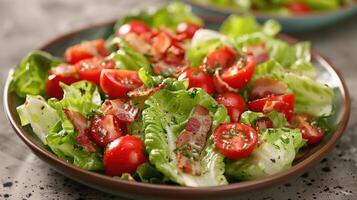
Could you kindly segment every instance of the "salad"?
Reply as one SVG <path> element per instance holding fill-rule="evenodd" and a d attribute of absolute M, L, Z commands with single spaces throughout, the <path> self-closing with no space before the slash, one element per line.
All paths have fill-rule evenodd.
<path fill-rule="evenodd" d="M 171 184 L 196 187 L 221 185 L 240 181 L 256 179 L 274 174 L 290 168 L 302 149 L 319 143 L 329 131 L 327 120 L 333 111 L 333 90 L 326 85 L 315 82 L 316 70 L 311 62 L 309 42 L 290 44 L 281 40 L 277 36 L 281 25 L 271 20 L 260 26 L 253 17 L 230 16 L 222 25 L 219 31 L 204 29 L 203 20 L 192 14 L 188 5 L 176 2 L 154 10 L 133 14 L 120 19 L 115 26 L 113 35 L 106 40 L 100 39 L 82 42 L 67 48 L 62 59 L 41 51 L 34 51 L 24 58 L 12 75 L 10 90 L 25 102 L 16 108 L 23 126 L 31 126 L 36 138 L 58 157 L 80 168 L 106 174 L 115 178 L 146 183 Z"/>
<path fill-rule="evenodd" d="M 196 0 L 197 2 L 201 2 L 206 4 L 210 4 L 221 7 L 237 8 L 243 11 L 260 11 L 274 13 L 280 15 L 303 15 L 310 14 L 314 12 L 336 10 L 345 5 L 352 3 L 352 0 L 277 0 L 273 1 L 269 0 Z"/>

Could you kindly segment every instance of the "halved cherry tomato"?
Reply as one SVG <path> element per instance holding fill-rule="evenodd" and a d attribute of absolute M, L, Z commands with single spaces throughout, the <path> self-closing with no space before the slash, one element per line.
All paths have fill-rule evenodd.
<path fill-rule="evenodd" d="M 221 75 L 222 80 L 232 87 L 238 89 L 243 87 L 248 83 L 252 76 L 254 72 L 256 65 L 255 59 L 253 55 L 247 55 L 244 59 L 235 64 L 231 67 L 226 69 L 223 69 L 223 71 Z"/>
<path fill-rule="evenodd" d="M 104 160 L 103 158 L 105 173 L 111 176 L 120 176 L 124 173 L 134 173 L 139 165 L 143 164 L 143 163 L 147 162 L 147 158 L 146 158 L 144 153 L 145 147 L 144 143 L 139 139 L 135 137 L 130 135 L 126 135 L 115 140 L 108 145 L 104 153 Z"/>
<path fill-rule="evenodd" d="M 258 136 L 256 130 L 249 126 L 241 123 L 226 123 L 228 124 L 223 124 L 218 127 L 214 132 L 213 137 L 214 143 L 219 152 L 225 156 L 229 158 L 235 159 L 239 159 L 244 158 L 251 154 L 254 149 L 256 145 L 258 140 Z"/>
<path fill-rule="evenodd" d="M 250 99 L 263 98 L 271 96 L 276 96 L 281 95 L 286 93 L 288 88 L 287 84 L 284 83 L 273 79 L 267 78 L 260 78 L 254 82 L 252 90 L 250 97 Z"/>
<path fill-rule="evenodd" d="M 136 88 L 141 86 L 143 84 L 139 77 L 137 72 L 135 71 L 120 69 L 103 69 L 101 73 L 100 80 L 100 87 L 102 88 L 103 92 L 113 98 L 122 98 L 127 96 L 127 92 L 128 92 Z"/>
<path fill-rule="evenodd" d="M 181 74 L 178 78 L 178 80 L 181 80 L 188 79 L 189 83 L 189 88 L 196 87 L 202 88 L 204 90 L 209 94 L 212 94 L 214 91 L 214 86 L 212 78 L 209 74 L 205 73 L 202 69 L 198 68 L 189 68 Z"/>
<path fill-rule="evenodd" d="M 287 5 L 288 10 L 294 14 L 306 14 L 311 12 L 310 6 L 305 3 L 301 2 L 294 2 L 296 3 L 291 3 Z"/>
<path fill-rule="evenodd" d="M 214 51 L 209 54 L 208 55 L 204 60 L 204 65 L 202 65 L 206 68 L 214 69 L 219 68 L 225 69 L 233 66 L 233 65 L 235 61 L 235 54 L 233 50 L 227 47 L 225 47 L 225 48 L 217 50 Z"/>
<path fill-rule="evenodd" d="M 216 99 L 219 104 L 223 104 L 227 109 L 230 117 L 231 122 L 238 122 L 241 114 L 243 113 L 246 108 L 246 105 L 244 99 L 239 95 L 238 94 L 229 92 L 230 93 L 224 93 L 219 95 Z"/>
<path fill-rule="evenodd" d="M 301 132 L 302 133 L 302 137 L 307 140 L 307 143 L 312 145 L 317 143 L 320 142 L 325 134 L 323 130 L 321 128 L 314 125 L 308 121 L 309 119 L 309 117 L 305 114 L 301 114 L 303 115 L 297 116 L 298 128 Z"/>
<path fill-rule="evenodd" d="M 91 122 L 90 129 L 90 133 L 93 139 L 99 146 L 104 147 L 111 142 L 116 139 L 123 135 L 121 130 L 120 127 L 119 121 L 117 119 L 114 115 L 105 115 L 100 117 L 95 115 Z"/>
<path fill-rule="evenodd" d="M 248 108 L 253 111 L 255 112 L 259 112 L 268 113 L 274 110 L 278 112 L 280 112 L 284 113 L 288 121 L 291 121 L 292 119 L 294 107 L 295 96 L 292 94 L 284 94 L 286 95 L 275 96 L 259 99 L 248 102 Z"/>
<path fill-rule="evenodd" d="M 184 22 L 179 24 L 176 29 L 176 33 L 182 40 L 191 39 L 194 35 L 196 31 L 201 27 L 197 25 L 192 23 L 188 23 Z"/>
<path fill-rule="evenodd" d="M 129 33 L 137 33 L 135 34 L 139 35 L 150 32 L 151 30 L 151 29 L 148 25 L 141 21 L 137 20 L 133 20 L 121 26 L 118 31 L 119 36 L 123 36 Z"/>
<path fill-rule="evenodd" d="M 213 76 L 213 81 L 215 88 L 218 93 L 233 92 L 237 93 L 238 91 L 238 89 L 233 88 L 227 84 L 227 83 L 223 81 L 219 73 L 219 71 L 216 71 Z"/>
<path fill-rule="evenodd" d="M 108 51 L 105 46 L 105 43 L 103 39 L 97 39 L 99 40 L 86 41 L 82 42 L 79 44 L 69 47 L 65 52 L 64 57 L 67 62 L 71 64 L 74 64 L 81 60 L 89 58 L 96 56 L 103 56 L 103 57 L 108 55 Z"/>
<path fill-rule="evenodd" d="M 113 69 L 115 65 L 114 60 L 104 59 L 100 57 L 92 57 L 94 58 L 90 58 L 79 61 L 81 62 L 76 63 L 75 67 L 80 80 L 86 80 L 91 81 L 97 84 L 99 84 L 100 76 L 102 69 Z"/>
<path fill-rule="evenodd" d="M 61 82 L 67 84 L 71 84 L 79 80 L 77 77 L 76 71 L 74 66 L 67 64 L 60 64 L 60 65 L 53 69 L 51 69 L 50 74 L 48 77 L 46 84 L 46 94 L 48 98 L 54 97 L 60 100 L 63 96 L 63 91 L 59 84 Z"/>

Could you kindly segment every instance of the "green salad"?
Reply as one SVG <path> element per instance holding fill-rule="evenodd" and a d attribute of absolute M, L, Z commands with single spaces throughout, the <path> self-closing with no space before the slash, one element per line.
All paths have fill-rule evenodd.
<path fill-rule="evenodd" d="M 327 120 L 333 113 L 333 89 L 315 81 L 317 71 L 311 61 L 309 41 L 291 44 L 277 38 L 281 25 L 271 20 L 260 26 L 253 17 L 230 16 L 222 25 L 219 31 L 204 29 L 203 20 L 192 14 L 189 6 L 176 2 L 150 11 L 144 11 L 121 18 L 115 25 L 113 34 L 106 40 L 100 39 L 82 42 L 67 48 L 61 59 L 42 51 L 34 51 L 24 58 L 12 75 L 10 91 L 24 100 L 24 104 L 16 107 L 22 126 L 31 126 L 35 135 L 53 154 L 80 168 L 105 174 L 114 178 L 147 183 L 177 185 L 197 187 L 222 185 L 242 181 L 262 178 L 289 169 L 301 149 L 318 144 L 329 131 Z"/>
<path fill-rule="evenodd" d="M 211 4 L 220 7 L 232 8 L 236 8 L 245 11 L 259 11 L 271 13 L 281 15 L 306 15 L 315 12 L 323 11 L 336 10 L 347 4 L 353 3 L 349 0 L 194 0 L 198 2 L 205 4 Z"/>

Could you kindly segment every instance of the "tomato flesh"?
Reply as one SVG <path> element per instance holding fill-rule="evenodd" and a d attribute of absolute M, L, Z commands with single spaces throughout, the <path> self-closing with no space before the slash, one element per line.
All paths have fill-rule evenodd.
<path fill-rule="evenodd" d="M 55 98 L 59 99 L 59 100 L 63 98 L 63 91 L 59 84 L 60 82 L 64 83 L 68 85 L 73 83 L 79 80 L 77 77 L 76 71 L 74 66 L 67 64 L 60 64 L 60 65 L 50 71 L 50 74 L 46 82 L 46 94 L 48 98 L 54 97 Z"/>
<path fill-rule="evenodd" d="M 258 136 L 256 130 L 249 126 L 241 123 L 226 123 L 228 124 L 223 124 L 218 127 L 214 132 L 213 138 L 215 146 L 220 153 L 229 158 L 235 159 L 239 159 L 244 158 L 250 155 L 254 149 L 256 145 L 258 140 Z"/>
<path fill-rule="evenodd" d="M 129 33 L 137 33 L 135 34 L 139 35 L 150 32 L 151 30 L 151 29 L 148 25 L 141 21 L 137 20 L 132 20 L 134 21 L 130 21 L 130 22 L 123 25 L 119 28 L 118 33 L 121 36 L 123 36 Z"/>
<path fill-rule="evenodd" d="M 288 94 L 284 95 L 268 97 L 251 101 L 248 104 L 248 108 L 251 110 L 255 112 L 259 112 L 268 113 L 274 110 L 278 112 L 280 112 L 284 113 L 288 121 L 291 121 L 293 116 L 294 105 L 295 101 L 295 96 L 292 94 Z"/>
<path fill-rule="evenodd" d="M 290 12 L 294 14 L 307 14 L 311 12 L 311 11 L 310 7 L 306 4 L 302 2 L 296 2 L 294 3 L 288 4 L 287 7 Z"/>
<path fill-rule="evenodd" d="M 303 114 L 297 117 L 298 123 L 298 124 L 297 128 L 300 129 L 303 138 L 306 139 L 308 144 L 312 145 L 317 143 L 320 142 L 325 134 L 325 133 L 321 128 L 314 125 L 308 122 L 308 116 Z"/>
<path fill-rule="evenodd" d="M 139 165 L 143 164 L 143 163 L 147 162 L 147 158 L 146 158 L 144 153 L 145 147 L 144 143 L 139 139 L 131 135 L 127 135 L 116 139 L 109 144 L 108 145 L 104 153 L 104 167 L 106 175 L 115 176 L 120 176 L 124 173 L 134 173 Z"/>
<path fill-rule="evenodd" d="M 220 68 L 224 69 L 233 66 L 233 65 L 235 61 L 235 53 L 230 48 L 226 47 L 223 49 L 216 50 L 210 53 L 204 60 L 204 67 L 213 69 Z"/>
<path fill-rule="evenodd" d="M 71 64 L 74 64 L 84 59 L 90 58 L 96 56 L 101 56 L 103 57 L 108 55 L 108 51 L 105 46 L 105 43 L 103 39 L 99 39 L 97 40 L 89 41 L 85 41 L 79 44 L 69 47 L 65 52 L 64 57 L 67 62 Z"/>
<path fill-rule="evenodd" d="M 204 90 L 209 94 L 212 94 L 214 91 L 214 85 L 212 77 L 208 74 L 203 71 L 202 69 L 198 68 L 189 68 L 178 77 L 178 80 L 181 80 L 188 79 L 189 83 L 189 88 L 196 87 L 202 88 Z"/>
<path fill-rule="evenodd" d="M 219 104 L 223 104 L 227 109 L 228 113 L 230 117 L 231 122 L 238 122 L 241 114 L 245 111 L 246 107 L 246 104 L 243 98 L 239 95 L 235 93 L 227 92 L 229 93 L 224 93 L 219 95 L 216 99 Z"/>
<path fill-rule="evenodd" d="M 101 73 L 100 80 L 100 87 L 102 88 L 103 92 L 113 98 L 120 98 L 127 97 L 127 92 L 128 92 L 136 88 L 141 86 L 143 84 L 141 80 L 140 80 L 137 72 L 135 71 L 119 69 L 120 70 L 114 69 L 103 69 Z"/>
<path fill-rule="evenodd" d="M 181 23 L 177 26 L 176 33 L 179 36 L 181 40 L 191 39 L 194 35 L 196 31 L 201 27 L 197 25 L 192 23 L 188 23 L 184 22 L 185 23 Z"/>
<path fill-rule="evenodd" d="M 76 63 L 75 67 L 80 80 L 86 80 L 99 84 L 100 76 L 102 69 L 112 69 L 116 66 L 113 60 L 104 59 L 100 57 L 92 57 L 94 58 L 89 58 Z"/>

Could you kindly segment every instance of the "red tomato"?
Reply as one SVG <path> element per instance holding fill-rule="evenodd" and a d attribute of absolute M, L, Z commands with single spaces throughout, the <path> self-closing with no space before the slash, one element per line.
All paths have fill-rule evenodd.
<path fill-rule="evenodd" d="M 90 133 L 93 139 L 99 146 L 104 147 L 111 142 L 116 139 L 122 136 L 122 132 L 120 128 L 120 125 L 117 119 L 114 115 L 107 115 L 99 117 L 95 115 L 93 119 L 92 119 L 90 127 Z"/>
<path fill-rule="evenodd" d="M 300 129 L 303 138 L 306 139 L 308 144 L 315 144 L 321 141 L 325 133 L 324 132 L 320 127 L 315 126 L 308 122 L 308 116 L 303 114 L 302 115 L 297 117 L 298 121 L 298 129 Z"/>
<path fill-rule="evenodd" d="M 223 81 L 218 71 L 216 71 L 213 76 L 213 81 L 216 91 L 220 93 L 231 92 L 236 92 L 234 93 L 238 92 L 238 89 L 233 88 L 227 84 L 227 83 Z"/>
<path fill-rule="evenodd" d="M 290 12 L 294 14 L 307 14 L 311 12 L 311 10 L 309 6 L 309 5 L 306 4 L 302 2 L 297 2 L 289 4 L 288 3 L 287 7 Z"/>
<path fill-rule="evenodd" d="M 287 84 L 284 83 L 273 79 L 267 78 L 260 78 L 254 82 L 252 90 L 250 97 L 250 99 L 263 98 L 271 96 L 276 96 L 281 95 L 286 93 L 288 88 Z"/>
<path fill-rule="evenodd" d="M 63 96 L 63 91 L 59 84 L 61 82 L 67 84 L 71 84 L 79 80 L 77 77 L 76 71 L 74 66 L 67 64 L 60 64 L 60 65 L 50 71 L 50 75 L 48 77 L 46 84 L 46 94 L 48 98 L 54 97 L 60 100 Z"/>
<path fill-rule="evenodd" d="M 214 91 L 214 86 L 212 78 L 209 74 L 205 73 L 202 69 L 196 68 L 189 68 L 178 77 L 178 80 L 181 80 L 188 79 L 189 83 L 189 88 L 196 87 L 202 88 L 204 90 L 209 94 L 212 94 Z"/>
<path fill-rule="evenodd" d="M 104 93 L 108 95 L 113 98 L 122 98 L 127 96 L 127 92 L 128 92 L 136 88 L 141 86 L 143 84 L 141 80 L 140 80 L 137 72 L 135 71 L 119 69 L 120 70 L 114 69 L 103 69 L 101 73 L 100 80 L 100 86 Z"/>
<path fill-rule="evenodd" d="M 256 130 L 249 126 L 241 123 L 226 123 L 228 124 L 223 124 L 218 127 L 214 132 L 213 137 L 214 143 L 219 152 L 225 156 L 229 158 L 235 159 L 239 159 L 247 157 L 254 149 L 256 145 L 258 140 L 258 136 Z"/>
<path fill-rule="evenodd" d="M 231 122 L 238 122 L 241 114 L 243 113 L 246 107 L 246 105 L 244 99 L 239 95 L 235 93 L 232 93 L 228 92 L 230 93 L 225 93 L 221 94 L 216 98 L 218 103 L 221 104 L 222 104 L 227 108 L 230 118 Z"/>
<path fill-rule="evenodd" d="M 96 56 L 106 56 L 108 55 L 108 51 L 105 46 L 105 43 L 103 39 L 97 39 L 99 40 L 88 41 L 80 42 L 82 43 L 69 47 L 65 52 L 64 57 L 67 62 L 71 64 L 74 64 L 81 60 L 89 58 Z"/>
<path fill-rule="evenodd" d="M 115 65 L 114 61 L 101 58 L 102 57 L 92 57 L 94 58 L 89 58 L 76 63 L 75 67 L 80 80 L 86 80 L 91 81 L 97 84 L 99 84 L 100 76 L 102 69 L 113 69 Z"/>
<path fill-rule="evenodd" d="M 173 43 L 167 50 L 165 56 L 163 60 L 168 64 L 175 65 L 184 65 L 185 50 L 179 45 L 175 43 Z"/>
<path fill-rule="evenodd" d="M 204 60 L 204 67 L 213 69 L 220 68 L 224 69 L 233 66 L 233 65 L 235 61 L 235 53 L 230 48 L 226 47 L 223 49 L 216 50 L 210 53 Z"/>
<path fill-rule="evenodd" d="M 177 26 L 176 33 L 180 38 L 180 39 L 184 40 L 187 39 L 191 39 L 194 35 L 197 30 L 200 29 L 200 26 L 197 25 L 192 23 L 188 23 L 184 22 L 185 23 L 181 23 Z"/>
<path fill-rule="evenodd" d="M 146 158 L 144 153 L 145 147 L 144 143 L 139 139 L 135 137 L 130 135 L 126 135 L 115 140 L 108 145 L 104 153 L 104 165 L 105 173 L 111 176 L 120 176 L 124 173 L 134 173 L 139 165 L 143 164 L 143 163 L 147 162 L 147 158 Z"/>
<path fill-rule="evenodd" d="M 151 30 L 151 29 L 148 25 L 141 21 L 135 20 L 131 21 L 130 22 L 123 25 L 119 28 L 118 33 L 121 36 L 123 36 L 127 34 L 132 32 L 138 34 L 136 35 L 141 35 L 141 34 L 150 32 Z"/>
<path fill-rule="evenodd" d="M 256 65 L 255 59 L 253 55 L 249 55 L 245 57 L 244 61 L 241 61 L 235 64 L 231 67 L 226 69 L 223 69 L 223 72 L 221 76 L 222 80 L 232 87 L 238 89 L 243 87 L 248 83 L 252 76 L 254 72 Z"/>
<path fill-rule="evenodd" d="M 284 95 L 268 97 L 256 100 L 250 101 L 248 104 L 248 108 L 253 111 L 255 112 L 259 112 L 268 113 L 274 110 L 278 112 L 280 112 L 284 113 L 288 121 L 291 121 L 292 119 L 294 107 L 295 96 L 292 94 L 286 94 Z"/>

